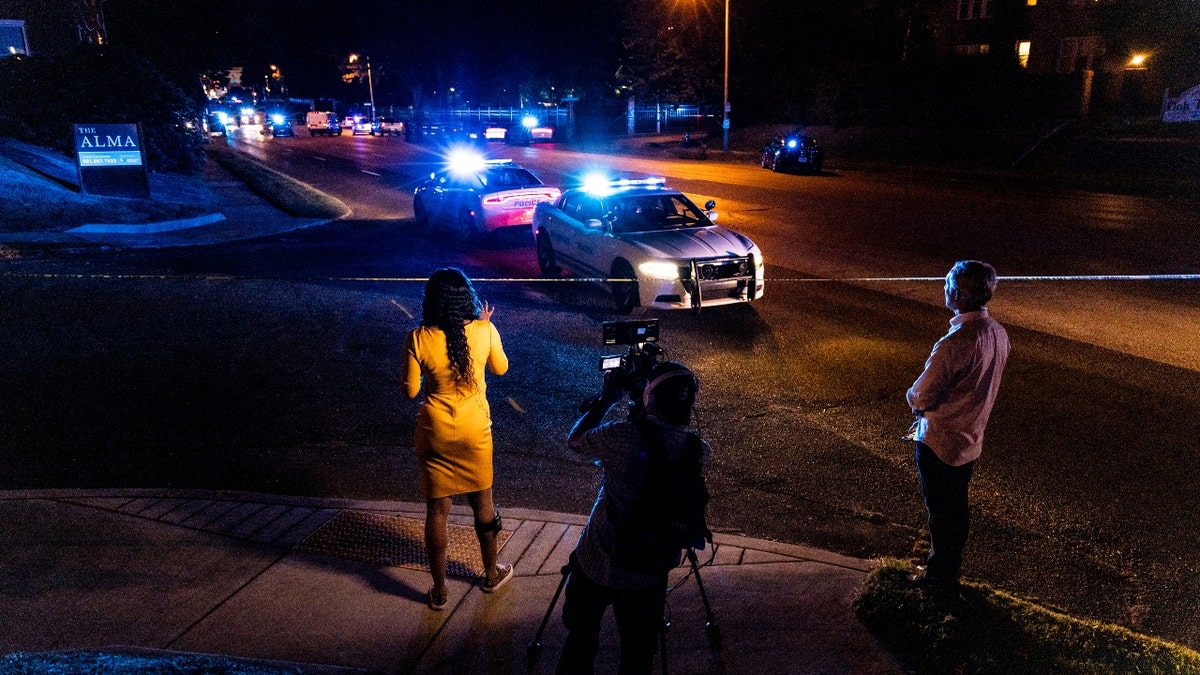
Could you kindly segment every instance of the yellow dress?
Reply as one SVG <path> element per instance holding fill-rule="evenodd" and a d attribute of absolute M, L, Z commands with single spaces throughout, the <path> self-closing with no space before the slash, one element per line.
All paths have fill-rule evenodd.
<path fill-rule="evenodd" d="M 476 387 L 470 390 L 455 381 L 447 352 L 446 336 L 439 327 L 422 327 L 412 330 L 407 337 L 403 374 L 407 396 L 415 399 L 424 384 L 425 396 L 418 410 L 414 445 L 420 468 L 420 487 L 426 498 L 438 498 L 491 488 L 493 480 L 493 450 L 490 409 L 486 396 L 485 368 L 498 376 L 508 371 L 508 361 L 497 330 L 490 321 L 474 320 L 465 326 Z"/>

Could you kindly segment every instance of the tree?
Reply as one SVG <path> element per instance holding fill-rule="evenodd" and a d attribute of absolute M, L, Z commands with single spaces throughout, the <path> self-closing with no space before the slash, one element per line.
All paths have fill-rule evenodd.
<path fill-rule="evenodd" d="M 671 5 L 664 0 L 632 0 L 625 4 L 623 27 L 626 36 L 622 43 L 624 54 L 617 78 L 621 88 L 630 91 L 641 100 L 671 104 L 721 101 L 722 92 L 722 64 L 721 41 L 710 36 L 721 36 L 723 29 L 715 16 L 698 11 L 700 4 L 691 5 L 693 12 L 683 11 L 684 5 Z"/>
<path fill-rule="evenodd" d="M 0 120 L 8 121 L 0 131 L 23 140 L 59 149 L 69 154 L 74 151 L 72 125 L 76 123 L 141 123 L 149 167 L 153 170 L 196 174 L 204 164 L 203 145 L 205 141 L 195 100 L 170 81 L 149 61 L 130 51 L 118 48 L 83 45 L 72 52 L 59 57 L 34 57 L 0 60 Z"/>

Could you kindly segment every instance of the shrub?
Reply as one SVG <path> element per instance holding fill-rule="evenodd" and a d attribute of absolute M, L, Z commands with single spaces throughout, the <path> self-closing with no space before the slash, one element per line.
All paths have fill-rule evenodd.
<path fill-rule="evenodd" d="M 149 168 L 154 171 L 193 174 L 200 172 L 204 161 L 204 137 L 197 104 L 148 61 L 129 51 L 108 47 L 83 46 L 62 57 L 31 56 L 0 60 L 0 134 L 73 153 L 72 123 L 140 123 Z"/>

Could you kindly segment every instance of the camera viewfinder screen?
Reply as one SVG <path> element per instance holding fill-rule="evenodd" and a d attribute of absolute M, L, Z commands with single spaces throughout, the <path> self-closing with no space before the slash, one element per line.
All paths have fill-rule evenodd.
<path fill-rule="evenodd" d="M 605 345 L 621 344 L 626 345 L 633 345 L 657 341 L 659 334 L 659 319 L 650 319 L 652 320 L 606 322 L 602 324 L 603 332 L 603 341 Z"/>

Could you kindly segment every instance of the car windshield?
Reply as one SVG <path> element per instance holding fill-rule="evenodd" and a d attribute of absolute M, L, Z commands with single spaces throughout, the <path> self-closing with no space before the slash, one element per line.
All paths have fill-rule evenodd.
<path fill-rule="evenodd" d="M 527 170 L 522 168 L 502 168 L 500 169 L 493 169 L 480 174 L 479 179 L 484 186 L 496 190 L 536 186 L 543 185 L 537 177 Z"/>
<path fill-rule="evenodd" d="M 609 219 L 614 233 L 627 233 L 666 230 L 709 225 L 710 222 L 700 209 L 680 194 L 656 194 L 624 197 L 610 201 Z"/>

